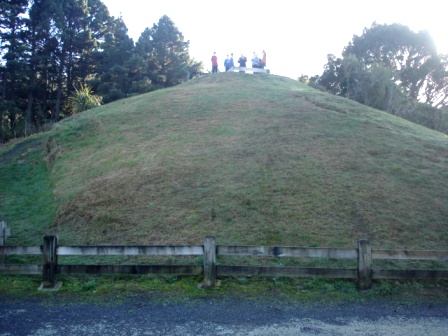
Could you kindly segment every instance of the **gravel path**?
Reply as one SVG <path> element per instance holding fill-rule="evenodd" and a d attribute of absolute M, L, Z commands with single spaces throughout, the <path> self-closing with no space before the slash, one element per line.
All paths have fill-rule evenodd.
<path fill-rule="evenodd" d="M 27 152 L 39 149 L 42 145 L 42 142 L 40 140 L 32 139 L 31 140 L 25 141 L 17 145 L 12 149 L 0 155 L 0 160 L 4 160 L 5 164 L 6 163 L 15 158 L 17 159 L 18 158 L 26 156 Z"/>
<path fill-rule="evenodd" d="M 285 305 L 278 302 L 274 304 L 241 299 L 219 299 L 209 298 L 190 300 L 179 302 L 151 302 L 150 298 L 140 297 L 116 303 L 93 304 L 65 300 L 59 303 L 55 300 L 40 302 L 33 300 L 12 300 L 0 296 L 0 336 L 31 335 L 35 336 L 64 335 L 90 336 L 97 335 L 131 336 L 150 335 L 196 335 L 264 335 L 268 336 L 309 335 L 329 336 L 350 335 L 377 336 L 405 335 L 448 336 L 448 306 L 424 305 L 401 305 L 382 302 L 319 306 Z"/>

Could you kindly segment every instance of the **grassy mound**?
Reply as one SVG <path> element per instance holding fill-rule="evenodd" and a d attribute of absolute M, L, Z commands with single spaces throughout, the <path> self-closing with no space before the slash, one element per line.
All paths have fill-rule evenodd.
<path fill-rule="evenodd" d="M 356 239 L 368 237 L 376 248 L 445 248 L 448 244 L 448 136 L 342 98 L 322 93 L 298 82 L 284 77 L 233 73 L 220 73 L 193 80 L 179 86 L 114 102 L 64 120 L 50 132 L 32 138 L 43 143 L 41 150 L 30 153 L 26 162 L 20 162 L 20 154 L 11 157 L 9 148 L 0 153 L 0 183 L 6 186 L 0 199 L 0 215 L 6 218 L 18 242 L 25 241 L 30 229 L 35 237 L 48 232 L 59 234 L 61 244 L 201 244 L 205 235 L 216 235 L 218 244 L 237 244 L 354 247 Z M 33 207 L 36 216 L 31 219 L 16 209 Z M 37 198 L 30 187 L 37 185 L 45 197 Z"/>

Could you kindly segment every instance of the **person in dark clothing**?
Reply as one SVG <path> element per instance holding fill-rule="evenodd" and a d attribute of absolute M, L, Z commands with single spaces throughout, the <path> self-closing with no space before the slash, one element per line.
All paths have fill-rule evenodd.
<path fill-rule="evenodd" d="M 246 67 L 247 58 L 246 58 L 242 53 L 240 57 L 238 60 L 239 66 L 242 67 Z"/>

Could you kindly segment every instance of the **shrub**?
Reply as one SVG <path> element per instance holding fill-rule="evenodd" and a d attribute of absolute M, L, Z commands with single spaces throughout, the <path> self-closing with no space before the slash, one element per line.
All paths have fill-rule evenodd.
<path fill-rule="evenodd" d="M 81 84 L 80 88 L 78 89 L 75 88 L 75 92 L 68 100 L 70 114 L 74 114 L 79 113 L 95 107 L 101 105 L 102 101 L 101 97 L 93 94 L 91 87 L 87 85 Z"/>

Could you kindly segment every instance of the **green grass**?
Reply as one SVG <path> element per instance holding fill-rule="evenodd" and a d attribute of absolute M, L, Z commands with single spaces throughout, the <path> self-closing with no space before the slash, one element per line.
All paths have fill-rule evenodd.
<path fill-rule="evenodd" d="M 358 291 L 355 281 L 324 279 L 320 278 L 300 279 L 279 277 L 261 278 L 235 277 L 227 277 L 218 281 L 218 286 L 212 290 L 199 289 L 198 285 L 203 279 L 199 277 L 165 276 L 100 275 L 81 275 L 59 276 L 58 278 L 63 284 L 60 290 L 56 292 L 37 291 L 42 279 L 38 276 L 18 276 L 8 275 L 0 277 L 0 297 L 18 300 L 22 298 L 30 299 L 37 298 L 43 302 L 57 301 L 71 303 L 82 301 L 105 304 L 135 298 L 142 300 L 149 298 L 152 303 L 161 302 L 182 302 L 205 298 L 226 299 L 237 299 L 264 301 L 270 304 L 283 303 L 312 305 L 331 304 L 339 305 L 348 303 L 367 302 L 373 300 L 383 300 L 392 301 L 399 304 L 428 304 L 433 305 L 440 304 L 444 305 L 448 303 L 448 282 L 444 281 L 431 282 L 417 281 L 387 281 L 375 282 L 372 289 L 367 291 Z"/>
<path fill-rule="evenodd" d="M 17 245 L 41 245 L 43 235 L 51 232 L 50 226 L 54 220 L 56 213 L 56 206 L 54 202 L 52 193 L 53 187 L 53 181 L 50 173 L 42 159 L 41 147 L 45 137 L 39 137 L 36 139 L 33 137 L 20 143 L 5 153 L 3 158 L 0 159 L 0 174 L 1 178 L 0 203 L 0 219 L 6 221 L 8 227 L 12 228 L 12 237 L 7 238 L 7 243 Z"/>
<path fill-rule="evenodd" d="M 16 233 L 28 227 L 39 235 L 46 231 L 57 233 L 62 244 L 122 243 L 155 244 L 200 244 L 206 235 L 215 235 L 219 244 L 251 244 L 335 247 L 354 247 L 357 239 L 368 237 L 377 248 L 445 248 L 448 242 L 446 223 L 448 196 L 448 138 L 444 135 L 345 99 L 325 94 L 287 78 L 225 73 L 193 80 L 179 86 L 114 102 L 64 120 L 49 133 L 34 137 L 43 144 L 42 153 L 35 151 L 25 163 L 18 163 L 21 155 L 0 161 L 2 187 L 0 213 Z M 24 243 L 25 235 L 13 236 L 14 243 Z"/>
<path fill-rule="evenodd" d="M 354 248 L 358 239 L 368 238 L 374 248 L 445 249 L 448 244 L 447 216 L 448 212 L 448 136 L 342 98 L 320 92 L 291 79 L 272 75 L 263 76 L 234 73 L 221 73 L 192 80 L 178 86 L 114 102 L 65 119 L 48 132 L 0 148 L 0 219 L 5 219 L 13 232 L 7 244 L 41 244 L 43 233 L 58 234 L 60 245 L 95 244 L 202 244 L 205 236 L 214 234 L 219 245 L 269 245 Z"/>

